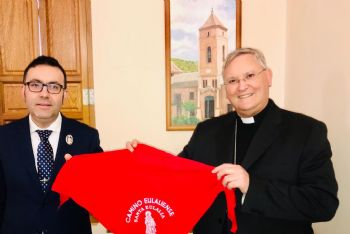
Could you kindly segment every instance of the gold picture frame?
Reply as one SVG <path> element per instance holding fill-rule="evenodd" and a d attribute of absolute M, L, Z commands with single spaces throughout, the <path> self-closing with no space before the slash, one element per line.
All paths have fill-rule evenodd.
<path fill-rule="evenodd" d="M 172 0 L 164 0 L 165 12 L 165 51 L 166 85 L 166 131 L 184 131 L 193 130 L 198 122 L 216 116 L 223 114 L 232 109 L 225 96 L 221 71 L 224 59 L 228 52 L 241 47 L 241 0 L 221 1 L 206 3 L 208 1 Z"/>

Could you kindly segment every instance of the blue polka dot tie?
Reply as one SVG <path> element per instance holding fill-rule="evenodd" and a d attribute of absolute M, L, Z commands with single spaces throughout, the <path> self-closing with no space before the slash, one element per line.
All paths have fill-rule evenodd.
<path fill-rule="evenodd" d="M 49 141 L 48 140 L 49 137 L 52 132 L 51 130 L 38 130 L 35 132 L 37 132 L 40 138 L 40 142 L 38 146 L 37 157 L 38 174 L 42 189 L 43 193 L 46 193 L 51 173 L 52 172 L 54 159 L 53 158 L 53 150 L 51 145 Z"/>

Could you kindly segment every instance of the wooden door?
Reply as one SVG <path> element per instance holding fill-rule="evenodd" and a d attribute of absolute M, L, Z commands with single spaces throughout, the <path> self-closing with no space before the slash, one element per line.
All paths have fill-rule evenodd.
<path fill-rule="evenodd" d="M 62 108 L 63 114 L 67 116 L 81 121 L 93 126 L 94 122 L 93 93 L 91 33 L 90 14 L 90 1 L 86 0 L 0 0 L 0 121 L 0 125 L 25 116 L 27 112 L 25 105 L 22 99 L 20 90 L 22 86 L 23 71 L 30 61 L 39 55 L 43 54 L 52 56 L 58 59 L 66 71 L 68 80 L 68 96 Z"/>

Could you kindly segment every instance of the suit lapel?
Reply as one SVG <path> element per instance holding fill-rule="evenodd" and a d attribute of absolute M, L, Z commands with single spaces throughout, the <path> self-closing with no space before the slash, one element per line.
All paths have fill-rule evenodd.
<path fill-rule="evenodd" d="M 58 172 L 61 168 L 65 162 L 64 155 L 69 152 L 68 151 L 67 144 L 65 140 L 65 136 L 67 135 L 67 120 L 62 114 L 62 121 L 60 133 L 57 150 L 52 173 L 51 177 L 55 179 Z M 51 186 L 54 180 L 51 180 L 50 182 L 50 186 Z"/>
<path fill-rule="evenodd" d="M 246 154 L 242 162 L 242 166 L 247 169 L 256 161 L 261 157 L 266 150 L 273 142 L 278 135 L 279 131 L 279 125 L 281 121 L 281 115 L 280 110 L 273 102 L 271 108 L 268 112 L 267 112 L 259 128 L 253 138 L 249 146 Z"/>
<path fill-rule="evenodd" d="M 29 118 L 27 117 L 19 121 L 18 130 L 19 143 L 18 141 L 20 147 L 18 147 L 20 151 L 19 157 L 23 158 L 22 159 L 23 164 L 32 180 L 40 193 L 41 191 L 41 187 L 39 179 L 37 173 L 34 157 L 31 138 L 30 133 L 29 122 Z"/>

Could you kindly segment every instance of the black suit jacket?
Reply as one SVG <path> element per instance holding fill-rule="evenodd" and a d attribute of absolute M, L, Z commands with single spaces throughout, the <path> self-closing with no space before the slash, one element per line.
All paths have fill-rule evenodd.
<path fill-rule="evenodd" d="M 250 177 L 250 185 L 242 206 L 238 205 L 236 210 L 239 234 L 308 234 L 313 233 L 311 223 L 330 220 L 334 216 L 338 206 L 337 191 L 337 185 L 331 160 L 331 150 L 327 135 L 327 130 L 324 123 L 304 115 L 280 109 L 270 99 L 270 106 L 265 115 L 247 150 L 241 165 L 246 169 Z M 233 159 L 235 119 L 238 113 L 232 112 L 225 115 L 208 120 L 198 124 L 189 142 L 180 154 L 181 156 L 215 166 L 225 163 L 232 163 Z M 225 230 L 226 216 L 225 198 L 220 194 L 211 207 L 194 228 L 194 234 L 213 234 L 230 233 Z"/>
<path fill-rule="evenodd" d="M 36 169 L 31 141 L 28 117 L 22 119 L 0 127 L 0 234 L 28 234 L 41 233 L 41 230 L 47 230 L 47 234 L 86 234 L 91 233 L 91 228 L 88 212 L 70 200 L 58 209 L 59 203 L 59 195 L 51 190 L 45 194 L 42 193 Z M 62 116 L 62 124 L 61 129 L 50 188 L 58 172 L 65 162 L 64 155 L 67 153 L 73 155 L 88 153 L 101 152 L 98 131 L 92 128 L 75 120 L 69 119 Z M 66 135 L 73 135 L 73 144 L 70 145 L 66 143 Z"/>

